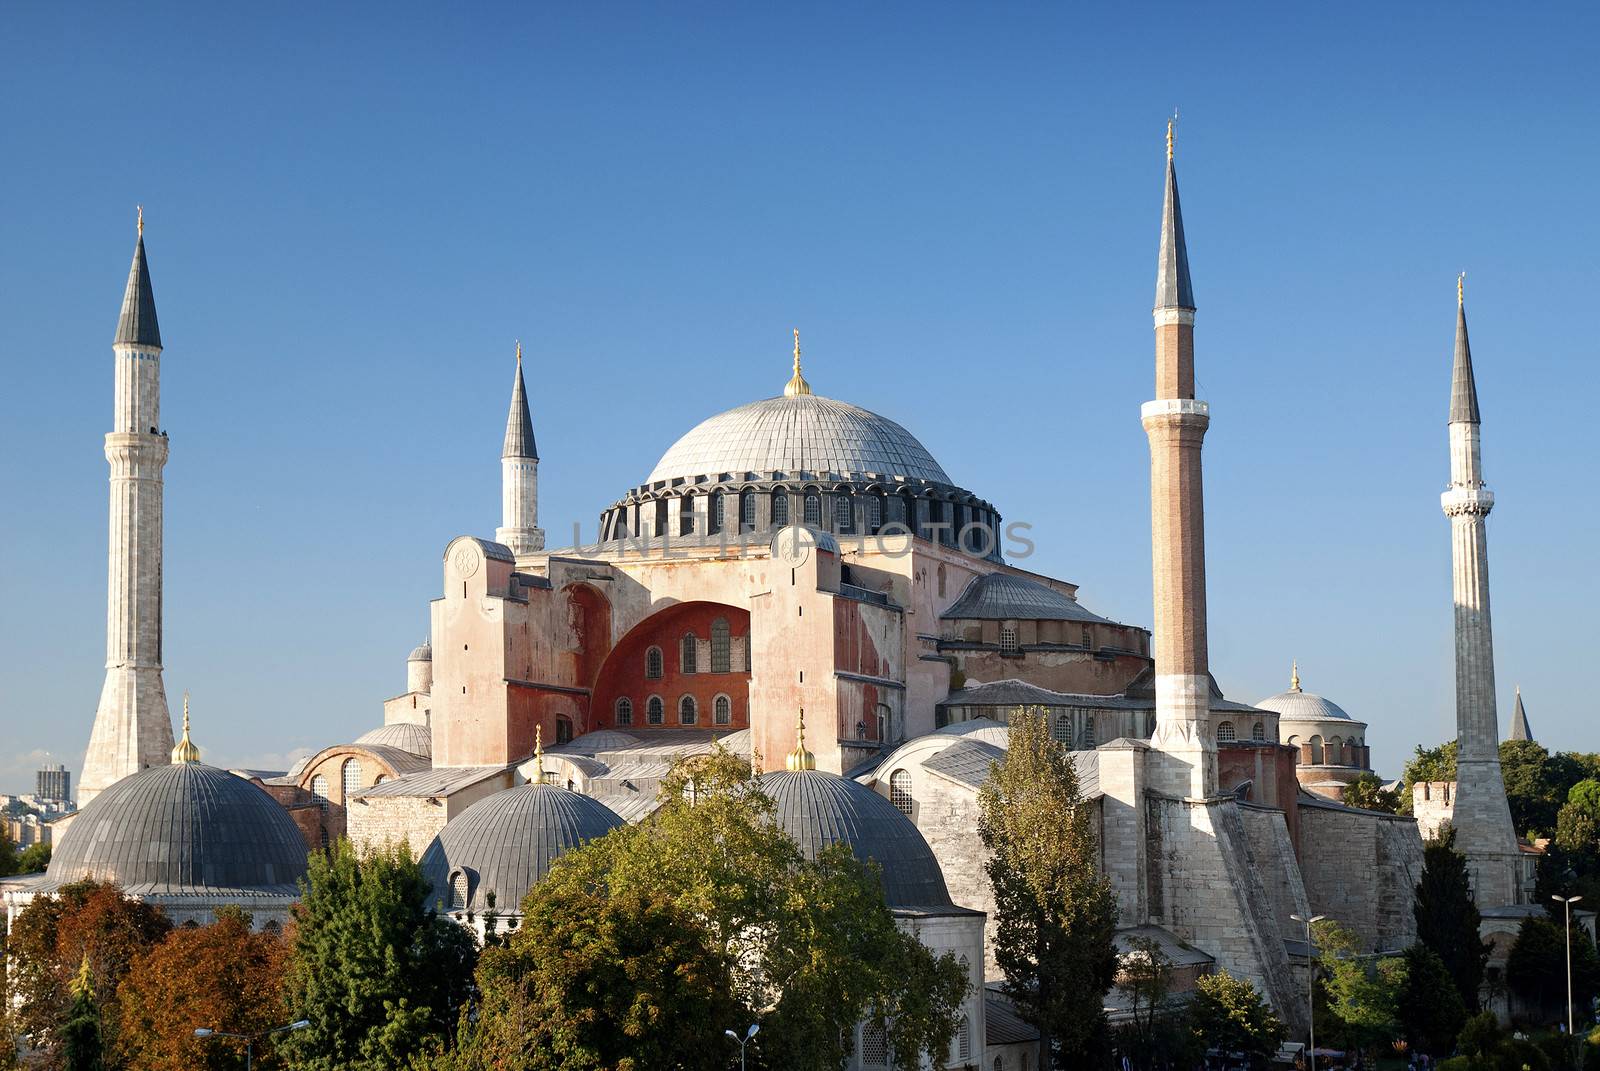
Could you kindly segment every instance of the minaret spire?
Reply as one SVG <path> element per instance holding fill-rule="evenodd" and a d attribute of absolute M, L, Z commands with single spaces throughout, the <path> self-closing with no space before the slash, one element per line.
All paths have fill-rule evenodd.
<path fill-rule="evenodd" d="M 1451 399 L 1449 422 L 1477 424 L 1481 422 L 1471 357 L 1469 337 L 1464 309 L 1464 272 L 1458 276 L 1458 308 L 1452 376 Z"/>
<path fill-rule="evenodd" d="M 1534 740 L 1529 721 L 1525 710 L 1520 691 L 1520 685 L 1516 689 L 1513 717 L 1508 739 L 1516 741 L 1530 741 Z"/>
<path fill-rule="evenodd" d="M 114 395 L 113 428 L 105 437 L 104 451 L 110 467 L 107 642 L 106 674 L 80 782 L 79 802 L 82 806 L 115 781 L 148 767 L 167 763 L 173 746 L 172 727 L 162 678 L 163 468 L 168 456 L 168 439 L 160 427 L 160 373 L 162 346 L 144 240 L 142 207 L 136 222 L 136 244 L 114 338 Z"/>
<path fill-rule="evenodd" d="M 496 541 L 508 547 L 516 555 L 536 553 L 544 548 L 544 534 L 537 524 L 537 469 L 539 460 L 523 373 L 522 347 L 519 339 L 516 343 L 516 360 L 512 393 L 502 453 L 502 525 L 496 530 Z"/>

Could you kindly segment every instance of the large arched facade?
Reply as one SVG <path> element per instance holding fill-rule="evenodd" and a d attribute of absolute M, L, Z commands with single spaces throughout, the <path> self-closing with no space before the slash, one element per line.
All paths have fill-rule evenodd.
<path fill-rule="evenodd" d="M 590 729 L 613 728 L 635 733 L 666 728 L 703 728 L 731 731 L 749 726 L 750 616 L 747 610 L 720 603 L 699 601 L 675 604 L 646 617 L 622 638 L 602 664 L 595 683 L 590 715 Z"/>

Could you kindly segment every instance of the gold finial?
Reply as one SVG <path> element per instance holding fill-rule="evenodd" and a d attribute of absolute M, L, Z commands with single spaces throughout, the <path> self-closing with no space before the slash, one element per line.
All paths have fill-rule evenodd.
<path fill-rule="evenodd" d="M 1168 121 L 1166 138 L 1167 146 L 1167 157 L 1170 162 L 1173 158 L 1174 150 L 1174 127 L 1177 114 L 1175 109 L 1174 117 Z"/>
<path fill-rule="evenodd" d="M 519 338 L 516 342 L 516 362 L 519 370 L 522 362 L 522 349 Z"/>
<path fill-rule="evenodd" d="M 809 395 L 813 393 L 810 386 L 803 376 L 801 370 L 801 351 L 799 333 L 797 328 L 793 330 L 794 338 L 793 365 L 793 376 L 787 384 L 784 391 L 786 396 Z"/>
<path fill-rule="evenodd" d="M 1296 692 L 1301 692 L 1301 682 L 1298 673 L 1298 666 L 1297 659 L 1295 659 L 1292 666 L 1291 683 L 1291 691 Z"/>
<path fill-rule="evenodd" d="M 1458 306 L 1464 306 L 1464 278 L 1466 273 L 1463 271 L 1458 274 Z"/>
<path fill-rule="evenodd" d="M 533 756 L 533 782 L 542 785 L 545 781 L 545 773 L 543 760 L 542 737 L 542 725 L 536 725 L 536 741 Z"/>
<path fill-rule="evenodd" d="M 137 231 L 138 237 L 142 239 L 143 227 L 144 227 L 142 205 L 137 206 Z"/>
<path fill-rule="evenodd" d="M 799 717 L 797 727 L 797 741 L 795 749 L 789 753 L 786 759 L 786 769 L 791 771 L 816 770 L 816 762 L 814 754 L 806 749 L 804 737 L 804 711 L 802 706 L 799 712 Z"/>
<path fill-rule="evenodd" d="M 189 694 L 186 690 L 183 701 L 183 730 L 181 739 L 172 751 L 172 764 L 192 764 L 199 763 L 201 759 L 200 751 L 190 738 Z"/>

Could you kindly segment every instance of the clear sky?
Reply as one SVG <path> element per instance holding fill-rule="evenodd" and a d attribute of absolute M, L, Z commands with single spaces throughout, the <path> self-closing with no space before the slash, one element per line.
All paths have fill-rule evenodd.
<path fill-rule="evenodd" d="M 674 438 L 710 414 L 781 390 L 797 325 L 815 389 L 893 417 L 917 434 L 955 479 L 1035 529 L 1034 569 L 1074 581 L 1091 610 L 1141 625 L 1150 622 L 1147 447 L 1138 406 L 1152 394 L 1152 303 L 1165 118 L 1179 107 L 1178 161 L 1197 301 L 1200 392 L 1214 407 L 1206 455 L 1212 668 L 1229 696 L 1249 701 L 1284 689 L 1295 656 L 1306 684 L 1370 723 L 1375 763 L 1392 775 L 1415 743 L 1443 740 L 1454 728 L 1448 524 L 1440 512 L 1456 273 L 1464 269 L 1495 513 L 1489 523 L 1502 727 L 1519 681 L 1538 738 L 1554 747 L 1600 749 L 1591 661 L 1596 582 L 1597 214 L 1600 10 L 1591 5 L 801 5 L 597 5 L 10 5 L 0 54 L 0 636 L 0 791 L 28 790 L 43 753 L 79 768 L 103 676 L 110 345 L 141 205 L 163 337 L 163 415 L 173 451 L 166 472 L 166 682 L 174 711 L 188 688 L 207 761 L 273 767 L 377 725 L 439 589 L 442 547 L 457 533 L 493 534 L 514 338 L 524 340 L 541 460 L 541 519 L 557 545 L 643 476 Z"/>

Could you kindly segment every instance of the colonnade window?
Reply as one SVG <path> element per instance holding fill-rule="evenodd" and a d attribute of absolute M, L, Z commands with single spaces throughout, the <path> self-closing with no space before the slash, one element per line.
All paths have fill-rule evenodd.
<path fill-rule="evenodd" d="M 804 498 L 803 524 L 821 527 L 821 496 L 813 492 L 808 492 Z"/>
<path fill-rule="evenodd" d="M 681 673 L 692 674 L 697 672 L 696 646 L 697 642 L 693 633 L 686 633 L 681 640 L 680 649 L 680 663 Z"/>
<path fill-rule="evenodd" d="M 647 724 L 654 725 L 662 725 L 664 720 L 664 703 L 660 696 L 650 696 L 647 701 Z"/>
<path fill-rule="evenodd" d="M 697 704 L 695 698 L 691 695 L 685 695 L 680 698 L 679 709 L 680 725 L 694 725 L 697 721 Z"/>
<path fill-rule="evenodd" d="M 711 628 L 711 673 L 727 673 L 731 671 L 731 644 L 729 623 L 723 618 L 718 618 L 713 621 Z"/>
<path fill-rule="evenodd" d="M 773 492 L 772 498 L 772 521 L 774 526 L 780 527 L 789 524 L 789 500 L 786 492 L 781 490 Z"/>
<path fill-rule="evenodd" d="M 653 646 L 647 649 L 645 675 L 647 679 L 660 679 L 663 675 L 663 655 L 660 648 Z"/>
<path fill-rule="evenodd" d="M 354 793 L 361 789 L 362 769 L 361 763 L 353 758 L 346 761 L 342 767 L 342 792 L 343 798 L 347 803 Z"/>
<path fill-rule="evenodd" d="M 890 801 L 895 807 L 908 816 L 912 815 L 914 804 L 911 776 L 906 770 L 901 769 L 890 773 Z"/>
<path fill-rule="evenodd" d="M 1237 739 L 1235 727 L 1231 721 L 1220 722 L 1217 728 L 1217 740 L 1220 742 L 1233 742 Z"/>
<path fill-rule="evenodd" d="M 717 695 L 714 700 L 714 724 L 721 725 L 731 725 L 731 698 L 725 695 Z"/>
<path fill-rule="evenodd" d="M 633 710 L 631 699 L 627 697 L 621 697 L 616 700 L 615 707 L 615 724 L 620 727 L 632 725 Z"/>

